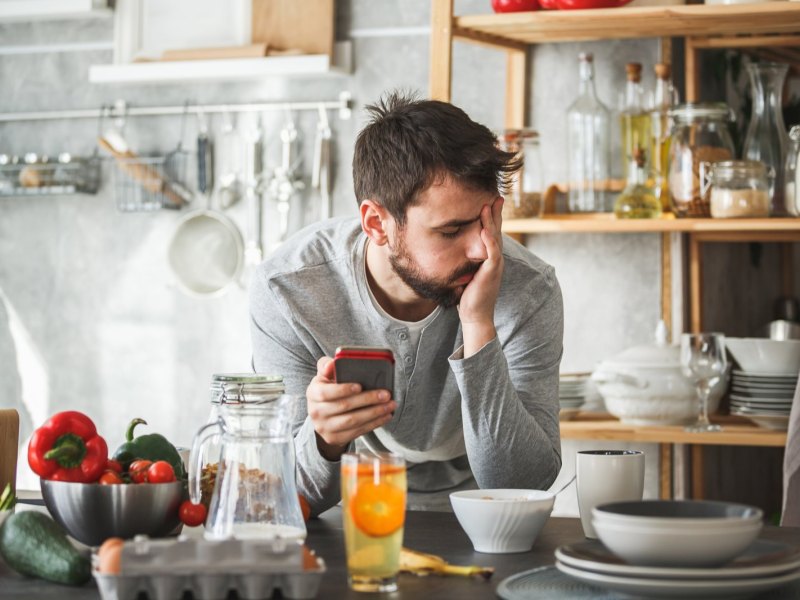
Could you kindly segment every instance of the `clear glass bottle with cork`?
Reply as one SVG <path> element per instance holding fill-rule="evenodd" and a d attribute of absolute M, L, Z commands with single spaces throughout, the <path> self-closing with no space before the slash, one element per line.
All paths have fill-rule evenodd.
<path fill-rule="evenodd" d="M 651 133 L 650 116 L 644 89 L 641 83 L 642 64 L 633 62 L 626 64 L 626 72 L 627 80 L 620 107 L 620 118 L 622 149 L 623 173 L 626 179 L 630 176 L 629 170 L 634 162 L 644 160 L 647 171 L 650 160 L 649 156 Z"/>
<path fill-rule="evenodd" d="M 606 211 L 606 191 L 610 174 L 609 163 L 610 141 L 610 114 L 608 109 L 598 98 L 594 82 L 594 69 L 593 54 L 582 52 L 579 56 L 579 95 L 567 111 L 568 129 L 569 208 L 571 212 L 599 212 Z"/>
<path fill-rule="evenodd" d="M 669 212 L 671 208 L 671 200 L 669 190 L 668 180 L 670 137 L 672 124 L 669 114 L 670 109 L 678 103 L 678 96 L 671 79 L 671 66 L 666 63 L 658 63 L 654 66 L 656 81 L 651 109 L 651 132 L 650 165 L 653 181 L 653 193 L 661 203 L 663 212 Z"/>

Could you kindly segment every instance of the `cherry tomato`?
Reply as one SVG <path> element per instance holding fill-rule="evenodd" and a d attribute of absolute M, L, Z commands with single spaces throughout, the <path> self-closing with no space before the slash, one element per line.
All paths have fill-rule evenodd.
<path fill-rule="evenodd" d="M 107 459 L 106 470 L 111 470 L 117 473 L 122 473 L 122 468 L 121 464 L 117 461 L 112 459 Z"/>
<path fill-rule="evenodd" d="M 131 479 L 134 483 L 147 483 L 147 472 L 153 461 L 145 460 L 137 460 L 132 462 L 129 468 L 129 472 Z"/>
<path fill-rule="evenodd" d="M 151 464 L 147 470 L 147 482 L 152 483 L 166 483 L 175 481 L 174 469 L 169 462 L 161 460 Z"/>
<path fill-rule="evenodd" d="M 298 494 L 299 501 L 304 521 L 308 521 L 310 517 L 311 513 L 311 508 L 309 503 L 307 499 L 302 495 Z"/>
<path fill-rule="evenodd" d="M 491 5 L 495 13 L 497 13 L 532 11 L 540 9 L 538 0 L 491 0 Z"/>
<path fill-rule="evenodd" d="M 205 522 L 207 512 L 204 505 L 192 503 L 190 500 L 186 500 L 180 505 L 179 512 L 179 519 L 186 525 L 192 527 L 199 526 Z"/>
<path fill-rule="evenodd" d="M 122 477 L 121 479 L 120 474 L 113 470 L 107 468 L 100 477 L 98 481 L 100 484 L 105 485 L 122 484 L 123 482 Z"/>

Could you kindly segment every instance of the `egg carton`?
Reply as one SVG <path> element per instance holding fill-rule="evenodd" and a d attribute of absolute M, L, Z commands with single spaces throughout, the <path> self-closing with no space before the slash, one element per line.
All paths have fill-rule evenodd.
<path fill-rule="evenodd" d="M 232 590 L 243 600 L 262 600 L 271 598 L 277 590 L 283 598 L 300 600 L 316 598 L 322 576 L 326 569 L 324 561 L 305 548 L 300 541 L 279 539 L 269 540 L 229 540 L 215 541 L 199 539 L 155 540 L 139 535 L 132 542 L 125 542 L 122 549 L 119 574 L 100 573 L 97 569 L 99 562 L 96 555 L 92 558 L 95 565 L 94 575 L 102 600 L 136 600 L 143 593 L 149 600 L 173 600 L 181 597 L 187 592 L 196 600 L 224 600 Z"/>

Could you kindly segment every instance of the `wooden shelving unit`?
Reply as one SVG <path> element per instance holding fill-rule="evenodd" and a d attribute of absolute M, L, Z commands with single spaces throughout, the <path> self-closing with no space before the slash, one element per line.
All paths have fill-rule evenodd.
<path fill-rule="evenodd" d="M 451 101 L 453 46 L 455 40 L 477 44 L 506 54 L 505 126 L 513 129 L 526 126 L 530 51 L 536 44 L 614 39 L 659 38 L 663 57 L 671 55 L 672 37 L 685 39 L 686 101 L 698 101 L 700 85 L 699 52 L 711 48 L 744 48 L 762 53 L 778 47 L 784 60 L 800 64 L 800 2 L 775 2 L 733 5 L 691 5 L 563 11 L 541 11 L 501 14 L 454 16 L 454 0 L 432 0 L 431 27 L 430 98 Z M 661 314 L 668 323 L 672 322 L 673 308 L 672 276 L 675 270 L 686 280 L 686 291 L 676 302 L 689 304 L 689 331 L 702 331 L 702 244 L 712 242 L 800 242 L 800 219 L 676 219 L 670 215 L 654 220 L 619 220 L 609 214 L 585 215 L 548 214 L 542 219 L 505 220 L 503 231 L 518 236 L 561 233 L 652 233 L 661 235 Z M 785 433 L 764 430 L 745 423 L 732 423 L 727 433 L 709 438 L 687 437 L 677 428 L 631 428 L 607 420 L 603 422 L 562 422 L 562 436 L 566 439 L 605 439 L 661 443 L 662 489 L 671 490 L 671 446 L 686 443 L 692 450 L 693 496 L 702 497 L 702 444 L 724 444 L 779 447 L 785 445 Z M 782 252 L 781 278 L 787 295 L 792 295 L 791 284 L 794 273 L 790 251 Z M 673 253 L 682 258 L 675 262 Z M 686 247 L 685 266 L 682 255 Z"/>

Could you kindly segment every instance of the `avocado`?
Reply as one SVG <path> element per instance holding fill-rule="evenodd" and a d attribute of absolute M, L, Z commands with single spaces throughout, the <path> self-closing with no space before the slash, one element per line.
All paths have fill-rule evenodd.
<path fill-rule="evenodd" d="M 22 574 L 68 585 L 81 585 L 91 578 L 91 565 L 88 556 L 83 555 L 71 544 L 62 528 L 47 515 L 37 511 L 22 511 L 8 516 L 0 529 L 0 553 L 11 568 Z"/>

